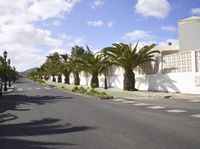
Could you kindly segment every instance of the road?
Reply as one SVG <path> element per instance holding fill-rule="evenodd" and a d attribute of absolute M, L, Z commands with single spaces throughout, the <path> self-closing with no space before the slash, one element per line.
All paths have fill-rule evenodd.
<path fill-rule="evenodd" d="M 16 84 L 18 89 L 14 92 L 0 97 L 0 149 L 56 149 L 60 148 L 67 149 L 200 149 L 200 102 L 196 101 L 176 100 L 148 100 L 128 102 L 123 100 L 96 100 L 92 98 L 71 94 L 58 89 L 41 86 L 30 81 L 20 80 Z"/>

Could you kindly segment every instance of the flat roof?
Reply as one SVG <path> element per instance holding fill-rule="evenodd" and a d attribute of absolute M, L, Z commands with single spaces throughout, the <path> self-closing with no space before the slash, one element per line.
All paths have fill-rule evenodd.
<path fill-rule="evenodd" d="M 183 23 L 194 22 L 200 22 L 200 17 L 196 16 L 194 16 L 184 19 L 180 20 L 179 23 Z"/>

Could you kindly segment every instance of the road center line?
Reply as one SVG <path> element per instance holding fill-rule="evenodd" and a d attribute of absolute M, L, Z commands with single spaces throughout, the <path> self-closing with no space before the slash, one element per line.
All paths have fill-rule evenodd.
<path fill-rule="evenodd" d="M 121 103 L 128 103 L 126 104 L 136 103 L 133 101 L 124 101 Z"/>
<path fill-rule="evenodd" d="M 200 118 L 200 114 L 195 114 L 197 115 L 191 115 L 191 116 L 196 118 Z"/>
<path fill-rule="evenodd" d="M 151 106 L 153 107 L 149 107 L 147 108 L 154 109 L 163 109 L 167 107 L 157 106 Z"/>
<path fill-rule="evenodd" d="M 140 106 L 151 105 L 147 103 L 135 103 L 137 104 L 132 104 L 136 106 Z"/>
<path fill-rule="evenodd" d="M 196 99 L 194 100 L 190 100 L 190 102 L 200 102 L 200 100 Z"/>
<path fill-rule="evenodd" d="M 172 113 L 179 113 L 188 112 L 184 110 L 174 109 L 172 110 L 166 110 L 167 112 Z"/>
<path fill-rule="evenodd" d="M 113 99 L 113 101 L 120 102 L 125 102 L 125 100 L 123 99 Z"/>

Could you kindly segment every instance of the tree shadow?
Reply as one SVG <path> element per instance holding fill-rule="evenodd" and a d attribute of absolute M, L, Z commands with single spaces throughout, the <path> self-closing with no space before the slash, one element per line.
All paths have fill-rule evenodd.
<path fill-rule="evenodd" d="M 18 106 L 22 104 L 27 105 L 32 103 L 35 104 L 39 105 L 43 105 L 47 103 L 53 103 L 58 102 L 62 100 L 64 100 L 73 101 L 69 99 L 71 99 L 74 97 L 70 97 L 54 96 L 30 96 L 14 94 L 8 94 L 10 95 L 5 95 L 1 97 L 0 98 L 0 114 L 9 110 L 22 111 L 27 111 L 31 109 L 19 109 Z"/>
<path fill-rule="evenodd" d="M 173 91 L 177 93 L 180 93 L 180 91 L 176 85 L 175 86 L 176 81 L 172 80 L 168 75 L 164 74 L 158 74 L 154 75 L 149 75 L 144 77 L 146 78 L 138 77 L 137 76 L 136 80 L 141 83 L 138 83 L 138 87 L 144 83 L 146 84 L 147 82 L 148 86 L 148 90 L 151 91 L 162 91 L 166 92 L 170 91 L 168 90 Z"/>
<path fill-rule="evenodd" d="M 62 124 L 60 119 L 51 118 L 47 118 L 25 122 L 19 123 L 14 122 L 18 117 L 11 112 L 14 111 L 28 111 L 32 109 L 26 108 L 22 109 L 20 105 L 31 105 L 29 104 L 43 105 L 49 103 L 53 103 L 65 101 L 72 102 L 73 97 L 55 96 L 29 96 L 17 94 L 11 94 L 13 93 L 0 97 L 0 149 L 46 149 L 67 148 L 64 146 L 71 146 L 78 145 L 77 143 L 69 142 L 58 142 L 60 141 L 51 142 L 48 140 L 36 140 L 38 136 L 42 137 L 43 136 L 53 136 L 64 134 L 68 134 L 75 133 L 97 129 L 97 127 L 80 125 L 82 126 L 74 126 L 70 123 Z M 8 122 L 12 121 L 12 123 Z"/>
<path fill-rule="evenodd" d="M 70 133 L 76 133 L 82 131 L 94 130 L 97 127 L 83 126 L 73 126 L 69 123 L 64 124 L 59 124 L 60 120 L 58 119 L 46 118 L 46 119 L 30 121 L 30 122 L 14 124 L 1 124 L 0 127 L 0 148 L 3 149 L 13 149 L 11 148 L 20 149 L 54 149 L 60 146 L 73 145 L 78 145 L 74 143 L 50 142 L 34 141 L 22 139 L 18 139 L 15 137 L 30 137 L 43 136 L 56 135 Z"/>

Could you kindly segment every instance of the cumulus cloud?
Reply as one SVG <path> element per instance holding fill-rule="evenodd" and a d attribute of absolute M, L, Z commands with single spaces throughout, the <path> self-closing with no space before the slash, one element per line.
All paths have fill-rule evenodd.
<path fill-rule="evenodd" d="M 169 12 L 171 8 L 171 6 L 169 2 L 167 1 L 169 0 L 137 0 L 137 2 L 135 6 L 135 12 L 143 16 L 148 17 L 150 16 L 153 17 L 160 19 L 161 18 L 165 18 Z"/>
<path fill-rule="evenodd" d="M 7 56 L 12 59 L 12 64 L 16 66 L 17 70 L 22 71 L 32 67 L 38 66 L 44 62 L 47 53 L 38 47 L 49 46 L 47 47 L 58 48 L 63 45 L 63 40 L 65 39 L 60 38 L 56 39 L 52 34 L 50 30 L 40 28 L 37 24 L 41 22 L 51 18 L 55 18 L 59 19 L 63 17 L 63 13 L 71 11 L 75 5 L 79 0 L 55 0 L 51 1 L 47 0 L 18 0 L 14 3 L 13 0 L 0 0 L 0 32 L 1 54 L 5 50 L 7 50 L 9 55 Z M 58 22 L 53 22 L 54 26 L 59 24 L 57 19 Z"/>
<path fill-rule="evenodd" d="M 68 52 L 64 49 L 53 49 L 49 51 L 49 54 L 52 54 L 56 52 L 60 54 L 66 54 Z"/>
<path fill-rule="evenodd" d="M 200 15 L 200 6 L 199 8 L 195 8 L 191 9 L 191 13 L 194 15 Z"/>
<path fill-rule="evenodd" d="M 176 32 L 177 28 L 173 26 L 161 26 L 161 29 L 168 32 Z"/>
<path fill-rule="evenodd" d="M 114 22 L 113 21 L 105 22 L 101 21 L 103 20 L 97 20 L 95 21 L 89 21 L 88 20 L 87 25 L 95 27 L 100 27 L 105 26 L 109 28 L 112 28 L 114 24 Z"/>
<path fill-rule="evenodd" d="M 93 9 L 97 9 L 96 8 L 101 6 L 105 3 L 104 2 L 103 0 L 95 0 L 91 5 L 92 10 Z"/>
<path fill-rule="evenodd" d="M 107 24 L 109 28 L 112 28 L 114 24 L 114 22 L 113 21 L 109 21 Z"/>
<path fill-rule="evenodd" d="M 152 32 L 141 30 L 134 30 L 134 31 L 126 33 L 123 38 L 126 40 L 131 41 L 143 41 L 150 40 L 155 38 L 155 36 L 150 33 Z"/>
<path fill-rule="evenodd" d="M 100 27 L 104 25 L 104 23 L 100 20 L 96 20 L 98 21 L 89 21 L 88 20 L 87 25 L 96 27 Z"/>
<path fill-rule="evenodd" d="M 85 37 L 73 37 L 70 39 L 66 40 L 66 44 L 65 45 L 68 50 L 69 52 L 73 46 L 76 45 L 82 46 L 86 45 Z"/>

